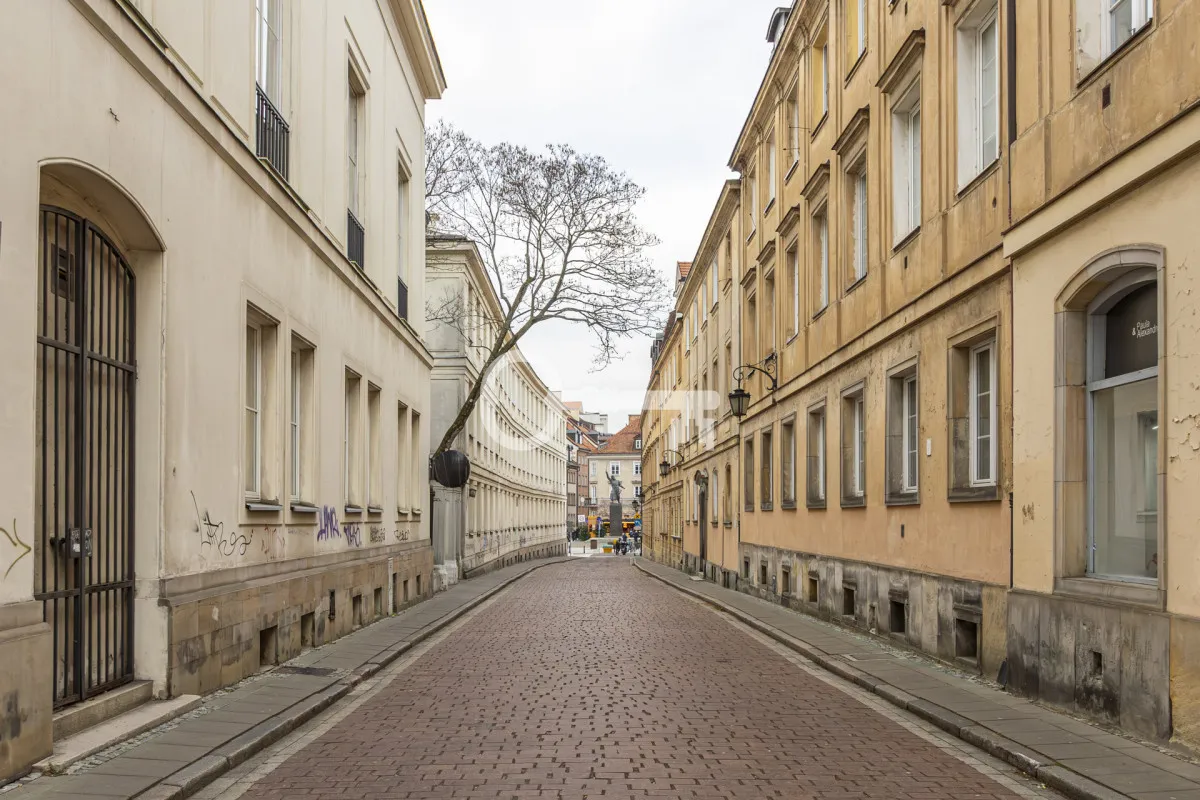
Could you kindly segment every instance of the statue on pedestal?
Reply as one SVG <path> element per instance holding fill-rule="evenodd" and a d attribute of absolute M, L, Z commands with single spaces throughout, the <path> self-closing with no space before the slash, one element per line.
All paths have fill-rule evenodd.
<path fill-rule="evenodd" d="M 607 473 L 607 478 L 611 487 L 610 500 L 614 503 L 619 503 L 621 500 L 621 489 L 623 485 L 612 473 Z"/>

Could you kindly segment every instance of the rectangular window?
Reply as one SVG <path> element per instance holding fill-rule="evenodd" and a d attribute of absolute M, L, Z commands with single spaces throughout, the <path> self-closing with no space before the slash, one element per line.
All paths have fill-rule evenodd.
<path fill-rule="evenodd" d="M 810 92 L 811 118 L 815 121 L 812 125 L 814 130 L 819 127 L 829 112 L 829 53 L 827 37 L 827 28 L 823 27 L 813 38 L 813 43 L 810 53 L 810 73 L 811 77 Z"/>
<path fill-rule="evenodd" d="M 397 311 L 399 316 L 403 319 L 408 319 L 408 289 L 410 285 L 410 277 L 408 269 L 407 238 L 409 210 L 409 179 L 402 171 L 399 177 L 397 195 L 398 201 L 397 224 L 397 276 L 398 280 Z"/>
<path fill-rule="evenodd" d="M 769 430 L 761 431 L 760 474 L 760 483 L 761 505 L 764 510 L 771 510 L 773 501 L 773 435 Z"/>
<path fill-rule="evenodd" d="M 864 504 L 865 498 L 865 386 L 859 386 L 842 394 L 842 506 L 859 506 Z"/>
<path fill-rule="evenodd" d="M 886 502 L 890 504 L 910 504 L 917 501 L 919 466 L 919 399 L 917 367 L 915 361 L 888 374 L 887 391 L 886 490 Z"/>
<path fill-rule="evenodd" d="M 613 461 L 609 463 L 609 474 L 615 476 L 619 476 L 621 472 L 620 466 L 621 468 L 620 462 Z"/>
<path fill-rule="evenodd" d="M 781 443 L 780 452 L 781 474 L 781 505 L 785 508 L 794 508 L 796 500 L 795 472 L 796 458 L 795 425 L 794 418 L 781 422 Z"/>
<path fill-rule="evenodd" d="M 260 473 L 262 458 L 262 338 L 260 326 L 249 321 L 246 326 L 245 361 L 245 405 L 244 484 L 247 498 L 258 499 L 261 491 Z"/>
<path fill-rule="evenodd" d="M 747 177 L 747 186 L 746 190 L 747 196 L 748 224 L 748 238 L 754 235 L 756 228 L 758 215 L 757 211 L 758 207 L 757 186 L 755 175 L 752 171 Z"/>
<path fill-rule="evenodd" d="M 816 312 L 822 311 L 829 305 L 830 291 L 828 225 L 827 207 L 822 207 L 813 218 L 814 237 L 814 261 L 817 266 L 817 298 L 818 302 Z"/>
<path fill-rule="evenodd" d="M 1081 79 L 1121 47 L 1128 40 L 1152 22 L 1154 10 L 1154 0 L 1075 0 L 1077 74 Z"/>
<path fill-rule="evenodd" d="M 985 0 L 964 17 L 957 30 L 958 64 L 958 185 L 963 188 L 999 157 L 999 28 L 996 1 Z"/>
<path fill-rule="evenodd" d="M 719 296 L 719 291 L 718 282 L 719 278 L 718 263 L 716 256 L 714 256 L 710 266 L 710 296 L 709 300 L 711 307 L 715 308 L 718 302 Z"/>
<path fill-rule="evenodd" d="M 282 91 L 282 0 L 256 0 L 256 81 L 273 104 L 280 107 Z"/>
<path fill-rule="evenodd" d="M 381 415 L 381 389 L 369 383 L 367 397 L 368 429 L 366 439 L 366 456 L 365 461 L 368 470 L 367 491 L 367 507 L 376 513 L 382 513 L 382 479 Z"/>
<path fill-rule="evenodd" d="M 753 438 L 749 437 L 744 440 L 743 462 L 744 470 L 744 507 L 746 511 L 754 511 L 754 475 L 755 467 Z"/>
<path fill-rule="evenodd" d="M 772 131 L 767 139 L 767 143 L 768 173 L 767 178 L 768 182 L 767 193 L 768 200 L 764 211 L 764 215 L 775 201 L 777 188 L 777 143 L 774 131 Z"/>
<path fill-rule="evenodd" d="M 315 352 L 312 346 L 297 336 L 293 336 L 290 362 L 289 455 L 290 470 L 289 484 L 291 501 L 313 500 L 311 475 L 314 467 L 314 458 L 312 447 L 314 437 L 312 433 L 314 423 L 313 400 L 315 389 Z"/>
<path fill-rule="evenodd" d="M 921 120 L 920 87 L 919 78 L 894 106 L 892 116 L 893 142 L 893 241 L 898 243 L 921 225 Z"/>
<path fill-rule="evenodd" d="M 411 449 L 409 444 L 410 424 L 407 406 L 402 401 L 398 404 L 397 427 L 396 489 L 397 493 L 397 510 L 402 513 L 408 513 L 410 500 L 409 496 L 408 475 L 412 466 L 409 461 Z"/>
<path fill-rule="evenodd" d="M 797 245 L 793 244 L 787 251 L 786 256 L 789 287 L 791 298 L 791 324 L 789 330 L 789 338 L 796 335 L 799 331 L 800 317 L 800 285 L 799 262 Z"/>
<path fill-rule="evenodd" d="M 360 162 L 361 130 L 361 119 L 364 93 L 352 70 L 347 86 L 347 121 L 346 138 L 348 210 L 361 222 L 363 216 L 360 209 L 362 188 L 362 166 Z"/>
<path fill-rule="evenodd" d="M 969 418 L 971 450 L 971 485 L 976 486 L 986 486 L 995 484 L 996 438 L 995 363 L 993 342 L 974 347 L 970 352 Z"/>
<path fill-rule="evenodd" d="M 411 425 L 409 438 L 410 448 L 409 460 L 412 467 L 409 473 L 409 490 L 410 506 L 412 513 L 419 514 L 422 508 L 422 490 L 423 486 L 421 466 L 427 463 L 427 450 L 423 452 L 423 448 L 428 447 L 422 443 L 421 428 L 421 415 L 415 409 L 410 412 Z"/>
<path fill-rule="evenodd" d="M 846 27 L 845 32 L 846 52 L 850 57 L 846 66 L 848 71 L 865 51 L 866 47 L 867 17 L 866 0 L 845 0 L 844 6 Z"/>
<path fill-rule="evenodd" d="M 814 508 L 824 508 L 826 503 L 826 408 L 823 404 L 808 411 L 807 440 L 807 506 Z"/>
<path fill-rule="evenodd" d="M 641 466 L 640 462 L 635 462 L 633 465 L 633 476 L 641 476 Z"/>
<path fill-rule="evenodd" d="M 852 207 L 850 252 L 851 250 L 853 283 L 861 279 L 867 274 L 868 252 L 868 213 L 867 190 L 867 175 L 865 159 L 850 174 Z"/>
<path fill-rule="evenodd" d="M 903 386 L 903 402 L 902 407 L 903 423 L 902 452 L 903 460 L 902 487 L 905 492 L 916 492 L 918 488 L 918 430 L 918 402 L 917 379 L 915 375 L 904 379 Z"/>
<path fill-rule="evenodd" d="M 788 155 L 789 171 L 798 164 L 800 152 L 800 87 L 798 82 L 792 89 L 788 96 L 787 107 L 788 131 Z"/>
<path fill-rule="evenodd" d="M 344 438 L 343 456 L 344 460 L 344 491 L 345 505 L 348 511 L 354 510 L 361 511 L 361 493 L 360 489 L 361 471 L 360 442 L 361 438 L 360 427 L 360 391 L 361 379 L 358 374 L 350 370 L 345 371 Z"/>

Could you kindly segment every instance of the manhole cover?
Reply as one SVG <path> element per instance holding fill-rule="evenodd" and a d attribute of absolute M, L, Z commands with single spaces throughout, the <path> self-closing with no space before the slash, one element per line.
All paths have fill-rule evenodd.
<path fill-rule="evenodd" d="M 305 667 L 298 666 L 281 666 L 274 671 L 279 674 L 291 674 L 323 677 L 331 675 L 335 670 L 331 668 Z"/>

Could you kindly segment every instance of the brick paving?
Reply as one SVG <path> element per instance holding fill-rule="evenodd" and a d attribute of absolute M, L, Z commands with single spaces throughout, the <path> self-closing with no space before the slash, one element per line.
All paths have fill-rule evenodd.
<path fill-rule="evenodd" d="M 903 719 L 903 712 L 885 713 L 826 678 L 707 608 L 633 569 L 626 559 L 589 559 L 544 567 L 504 592 L 322 732 L 228 795 L 266 800 L 302 798 L 772 798 L 839 800 L 854 798 L 982 799 L 1056 796 L 1026 785 L 983 755 L 977 760 Z"/>

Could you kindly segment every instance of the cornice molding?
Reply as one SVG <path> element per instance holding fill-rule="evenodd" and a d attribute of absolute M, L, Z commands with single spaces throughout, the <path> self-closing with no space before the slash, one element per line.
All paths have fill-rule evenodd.
<path fill-rule="evenodd" d="M 856 142 L 866 131 L 869 123 L 870 111 L 869 106 L 864 106 L 856 112 L 832 146 L 833 151 L 839 153 Z"/>
<path fill-rule="evenodd" d="M 827 159 L 815 169 L 810 177 L 801 191 L 802 196 L 807 200 L 811 202 L 823 192 L 828 187 L 830 175 L 830 163 Z"/>
<path fill-rule="evenodd" d="M 900 87 L 900 81 L 906 77 L 912 68 L 922 60 L 925 47 L 925 28 L 918 28 L 912 32 L 901 46 L 877 82 L 877 86 L 883 93 L 891 93 Z"/>

